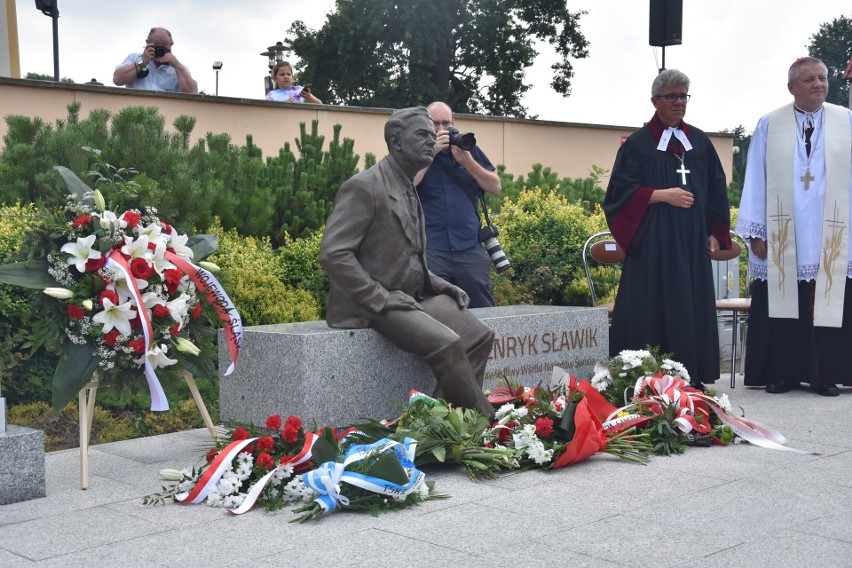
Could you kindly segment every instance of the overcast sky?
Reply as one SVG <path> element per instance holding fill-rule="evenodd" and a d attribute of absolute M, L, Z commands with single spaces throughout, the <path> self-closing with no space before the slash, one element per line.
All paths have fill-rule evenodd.
<path fill-rule="evenodd" d="M 301 19 L 314 30 L 322 25 L 335 0 L 152 0 L 130 3 L 107 0 L 59 0 L 60 75 L 82 83 L 94 78 L 110 86 L 113 69 L 131 52 L 140 52 L 150 26 L 169 27 L 175 40 L 174 53 L 190 69 L 201 90 L 214 94 L 216 77 L 211 65 L 216 60 L 224 62 L 218 78 L 220 96 L 263 99 L 263 78 L 267 71 L 267 59 L 258 55 L 283 37 L 293 20 Z M 806 54 L 806 46 L 821 24 L 840 16 L 852 17 L 851 0 L 822 0 L 807 2 L 788 0 L 684 0 L 683 45 L 666 47 L 666 67 L 682 69 L 693 80 L 686 120 L 709 132 L 743 125 L 750 132 L 761 115 L 791 100 L 786 87 L 786 72 L 793 59 Z M 650 85 L 661 64 L 661 49 L 648 46 L 649 0 L 569 0 L 569 8 L 589 11 L 581 20 L 581 29 L 590 43 L 589 58 L 576 62 L 572 96 L 565 98 L 549 89 L 551 55 L 545 44 L 535 66 L 527 72 L 533 88 L 523 101 L 530 113 L 546 120 L 631 126 L 639 126 L 651 117 Z M 34 0 L 16 0 L 22 72 L 53 73 L 51 19 L 37 11 Z"/>

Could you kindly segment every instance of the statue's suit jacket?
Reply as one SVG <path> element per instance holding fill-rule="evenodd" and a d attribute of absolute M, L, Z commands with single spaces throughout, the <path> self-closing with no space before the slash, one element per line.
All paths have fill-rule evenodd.
<path fill-rule="evenodd" d="M 333 211 L 328 219 L 318 259 L 331 280 L 326 320 L 331 327 L 352 328 L 370 327 L 370 321 L 379 317 L 386 304 L 390 291 L 399 290 L 418 300 L 440 294 L 450 284 L 427 270 L 425 256 L 425 232 L 423 215 L 411 181 L 392 157 L 387 156 L 374 166 L 344 182 L 337 194 Z"/>

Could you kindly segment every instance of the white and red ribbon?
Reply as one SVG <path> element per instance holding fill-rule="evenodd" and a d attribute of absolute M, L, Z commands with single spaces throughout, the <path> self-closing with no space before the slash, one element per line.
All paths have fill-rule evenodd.
<path fill-rule="evenodd" d="M 212 273 L 167 250 L 164 255 L 166 259 L 170 261 L 187 274 L 196 286 L 216 310 L 220 319 L 223 323 L 223 329 L 231 358 L 231 362 L 224 375 L 228 376 L 233 372 L 235 364 L 238 358 L 243 336 L 242 323 L 241 318 L 236 308 L 222 286 Z"/>
<path fill-rule="evenodd" d="M 288 460 L 284 461 L 277 467 L 271 470 L 253 485 L 248 492 L 242 504 L 238 507 L 234 509 L 227 509 L 231 514 L 240 515 L 245 513 L 252 509 L 263 490 L 277 472 L 288 467 L 294 467 L 310 460 L 312 456 L 312 449 L 314 444 L 319 437 L 315 433 L 308 432 L 302 449 L 299 454 Z"/>
<path fill-rule="evenodd" d="M 140 321 L 145 341 L 144 372 L 151 396 L 151 411 L 164 411 L 169 410 L 169 405 L 161 384 L 148 357 L 148 353 L 153 345 L 154 337 L 153 326 L 136 281 L 125 259 L 121 254 L 110 251 L 106 255 L 105 267 L 120 272 L 125 280 Z"/>

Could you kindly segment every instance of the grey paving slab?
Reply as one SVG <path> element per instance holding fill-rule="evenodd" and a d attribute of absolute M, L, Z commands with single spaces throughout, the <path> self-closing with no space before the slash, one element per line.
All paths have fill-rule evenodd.
<path fill-rule="evenodd" d="M 205 506 L 143 506 L 141 497 L 160 488 L 159 469 L 197 464 L 210 441 L 206 429 L 95 446 L 90 449 L 90 490 L 79 490 L 79 455 L 75 449 L 46 454 L 46 498 L 0 506 L 0 567 L 91 567 L 124 565 L 184 568 L 257 565 L 302 566 L 306 547 L 314 545 L 310 564 L 331 563 L 340 566 L 436 566 L 458 561 L 465 566 L 540 565 L 558 563 L 583 567 L 778 566 L 851 566 L 852 554 L 852 438 L 846 434 L 845 417 L 852 413 L 852 389 L 844 389 L 841 396 L 831 400 L 805 391 L 773 396 L 759 389 L 729 388 L 722 380 L 716 387 L 745 409 L 748 417 L 779 428 L 793 446 L 823 452 L 816 456 L 774 451 L 746 445 L 723 448 L 690 448 L 683 456 L 653 457 L 649 465 L 640 467 L 603 454 L 562 470 L 514 473 L 474 484 L 459 467 L 443 466 L 425 468 L 427 473 L 450 498 L 375 517 L 366 514 L 336 513 L 308 524 L 294 524 L 290 508 L 274 513 L 258 510 L 239 517 Z"/>

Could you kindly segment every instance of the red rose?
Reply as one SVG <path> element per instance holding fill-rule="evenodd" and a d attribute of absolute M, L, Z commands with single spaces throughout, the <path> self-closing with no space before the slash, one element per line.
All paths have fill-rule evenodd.
<path fill-rule="evenodd" d="M 169 316 L 169 311 L 167 307 L 163 304 L 155 304 L 152 311 L 154 316 L 158 318 L 164 318 Z"/>
<path fill-rule="evenodd" d="M 274 446 L 274 439 L 270 436 L 266 436 L 258 439 L 255 445 L 261 450 L 267 451 L 271 450 Z"/>
<path fill-rule="evenodd" d="M 128 227 L 133 228 L 137 226 L 141 220 L 141 216 L 139 214 L 132 211 L 127 211 L 122 215 L 122 219 L 126 222 Z"/>
<path fill-rule="evenodd" d="M 548 436 L 552 433 L 554 425 L 553 420 L 547 417 L 542 417 L 535 420 L 536 434 L 539 438 L 544 438 Z"/>
<path fill-rule="evenodd" d="M 298 430 L 291 427 L 291 426 L 287 425 L 281 433 L 282 438 L 288 443 L 295 443 L 298 438 Z"/>
<path fill-rule="evenodd" d="M 117 339 L 121 333 L 116 329 L 114 327 L 111 331 L 103 336 L 103 342 L 110 347 L 115 347 Z"/>
<path fill-rule="evenodd" d="M 195 304 L 195 305 L 193 310 L 191 314 L 191 318 L 196 320 L 199 316 L 201 312 L 202 308 L 201 302 L 200 301 Z"/>
<path fill-rule="evenodd" d="M 73 227 L 81 227 L 92 222 L 92 217 L 89 215 L 82 215 L 77 217 L 73 223 Z"/>
<path fill-rule="evenodd" d="M 119 302 L 118 296 L 116 292 L 112 290 L 105 290 L 100 293 L 99 302 L 102 307 L 104 307 L 104 300 L 109 299 L 113 305 L 117 305 Z"/>
<path fill-rule="evenodd" d="M 269 453 L 263 452 L 258 455 L 256 461 L 257 465 L 265 469 L 271 469 L 276 465 Z"/>
<path fill-rule="evenodd" d="M 176 322 L 170 329 L 169 332 L 171 336 L 176 337 L 180 335 L 180 329 L 181 331 L 180 323 Z"/>
<path fill-rule="evenodd" d="M 142 324 L 141 320 L 137 312 L 137 316 L 134 319 L 130 320 L 130 323 L 131 329 L 141 329 L 142 325 Z"/>
<path fill-rule="evenodd" d="M 302 427 L 302 423 L 301 419 L 295 416 L 289 416 L 286 421 L 285 427 L 291 427 L 296 430 L 298 430 Z"/>
<path fill-rule="evenodd" d="M 101 256 L 100 258 L 96 259 L 91 259 L 87 260 L 85 267 L 87 272 L 96 272 L 104 266 L 105 262 L 105 257 Z"/>
<path fill-rule="evenodd" d="M 219 453 L 219 449 L 213 448 L 207 452 L 206 457 L 206 461 L 209 463 L 213 461 Z"/>
<path fill-rule="evenodd" d="M 66 312 L 69 317 L 73 319 L 79 320 L 83 318 L 85 314 L 85 310 L 81 307 L 73 304 L 67 304 L 66 308 Z"/>
<path fill-rule="evenodd" d="M 148 261 L 140 257 L 132 259 L 130 263 L 131 272 L 135 278 L 144 280 L 153 275 L 155 272 L 149 264 Z"/>
<path fill-rule="evenodd" d="M 145 352 L 145 341 L 144 337 L 139 337 L 139 338 L 129 341 L 128 344 L 133 350 L 134 353 L 138 355 L 143 355 Z"/>
<path fill-rule="evenodd" d="M 282 423 L 282 419 L 279 414 L 275 414 L 268 417 L 265 422 L 266 428 L 273 430 L 277 430 L 281 428 Z"/>
<path fill-rule="evenodd" d="M 232 434 L 232 441 L 247 439 L 250 435 L 249 431 L 241 427 L 237 427 Z"/>
<path fill-rule="evenodd" d="M 172 233 L 173 229 L 169 224 L 164 221 L 161 220 L 160 222 L 163 232 L 170 234 Z"/>

